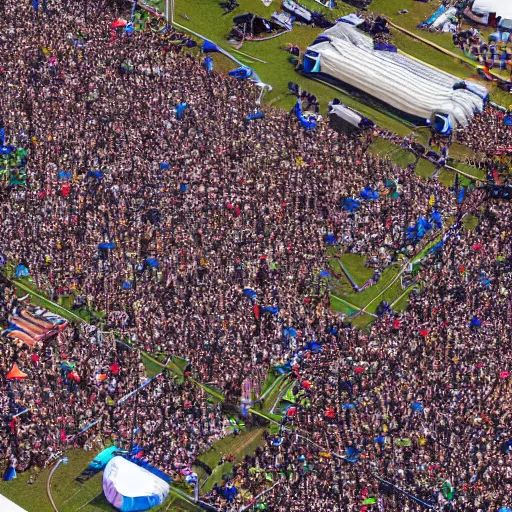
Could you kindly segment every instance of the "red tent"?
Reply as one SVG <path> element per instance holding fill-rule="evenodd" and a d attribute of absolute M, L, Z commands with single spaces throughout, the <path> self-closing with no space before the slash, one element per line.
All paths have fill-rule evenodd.
<path fill-rule="evenodd" d="M 127 25 L 127 21 L 122 19 L 118 19 L 114 21 L 111 26 L 114 29 L 118 29 L 116 28 L 124 27 Z"/>
<path fill-rule="evenodd" d="M 7 380 L 20 379 L 24 379 L 28 377 L 28 375 L 22 372 L 18 367 L 16 363 L 14 363 L 12 368 L 10 372 L 6 375 Z"/>

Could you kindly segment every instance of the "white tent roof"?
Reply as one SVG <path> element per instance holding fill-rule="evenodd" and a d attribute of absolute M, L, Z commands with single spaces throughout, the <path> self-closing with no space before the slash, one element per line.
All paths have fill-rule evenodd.
<path fill-rule="evenodd" d="M 134 463 L 127 460 L 120 456 L 117 456 L 109 461 L 103 472 L 103 487 L 104 493 L 108 501 L 117 508 L 121 508 L 124 510 L 146 510 L 151 507 L 141 508 L 130 508 L 136 504 L 139 505 L 142 503 L 153 504 L 161 504 L 166 498 L 170 491 L 169 484 L 146 469 L 138 466 Z"/>
<path fill-rule="evenodd" d="M 324 39 L 308 48 L 320 56 L 321 72 L 345 82 L 402 111 L 425 120 L 430 120 L 433 114 L 439 113 L 449 115 L 453 126 L 459 125 L 466 126 L 475 113 L 483 110 L 483 101 L 476 95 L 462 89 L 454 90 L 452 86 L 461 79 L 399 53 L 375 50 L 373 40 L 352 26 L 345 23 L 339 23 L 323 33 Z"/>
<path fill-rule="evenodd" d="M 512 19 L 512 0 L 475 0 L 472 9 L 473 12 L 480 15 L 486 15 L 492 13 L 496 13 L 496 15 L 501 17 L 505 19 Z"/>
<path fill-rule="evenodd" d="M 5 512 L 27 512 L 26 510 L 17 505 L 13 502 L 4 496 L 0 494 L 0 511 Z"/>

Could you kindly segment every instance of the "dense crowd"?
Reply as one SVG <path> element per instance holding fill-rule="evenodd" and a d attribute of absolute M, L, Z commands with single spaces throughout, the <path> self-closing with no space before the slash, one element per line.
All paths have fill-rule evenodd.
<path fill-rule="evenodd" d="M 493 159 L 494 155 L 498 148 L 512 148 L 512 132 L 509 125 L 504 122 L 508 114 L 492 108 L 488 107 L 483 113 L 476 115 L 473 123 L 467 128 L 463 130 L 458 130 L 456 137 L 460 143 L 470 148 L 474 152 L 469 158 L 472 163 L 487 162 Z"/>
<path fill-rule="evenodd" d="M 266 434 L 262 447 L 234 467 L 230 480 L 247 492 L 232 496 L 216 488 L 204 499 L 228 510 L 273 486 L 263 498 L 269 510 L 318 511 L 366 510 L 374 496 L 382 510 L 421 510 L 416 500 L 434 500 L 447 510 L 492 512 L 505 505 L 512 472 L 508 455 L 508 344 L 510 340 L 510 207 L 488 201 L 480 190 L 471 191 L 461 207 L 458 196 L 433 179 L 424 182 L 411 167 L 403 169 L 367 150 L 367 141 L 350 139 L 321 123 L 313 133 L 306 133 L 292 115 L 264 107 L 265 119 L 247 122 L 259 92 L 252 84 L 209 72 L 180 44 L 151 32 L 111 35 L 110 26 L 116 15 L 108 1 L 69 3 L 48 15 L 34 15 L 32 6 L 6 0 L 0 7 L 1 84 L 0 109 L 6 143 L 29 150 L 26 186 L 2 186 L 0 249 L 3 261 L 26 266 L 36 285 L 56 300 L 64 289 L 92 311 L 105 311 L 104 330 L 118 332 L 134 348 L 102 338 L 96 329 L 68 327 L 48 346 L 31 351 L 7 341 L 0 346 L 1 409 L 6 421 L 0 440 L 1 458 L 19 469 L 41 468 L 52 454 L 69 446 L 92 447 L 109 439 L 129 441 L 131 429 L 131 401 L 116 408 L 116 401 L 143 383 L 146 377 L 139 350 L 178 355 L 190 362 L 183 383 L 164 374 L 141 392 L 136 440 L 148 461 L 178 479 L 217 440 L 229 433 L 229 421 L 188 376 L 217 387 L 231 404 L 238 404 L 246 382 L 261 383 L 272 368 L 288 364 L 297 405 L 275 435 Z M 438 249 L 423 260 L 419 276 L 424 284 L 404 314 L 379 317 L 367 333 L 352 327 L 330 309 L 329 297 L 316 276 L 329 268 L 327 243 L 378 261 L 380 269 L 418 252 L 406 229 L 435 210 L 445 219 L 460 220 Z M 456 139 L 478 152 L 491 153 L 495 144 L 508 144 L 510 133 L 493 109 L 487 111 Z M 3 314 L 13 314 L 17 304 L 10 286 L 1 288 Z M 345 207 L 346 198 L 358 198 L 369 187 L 379 199 L 361 200 L 356 213 Z M 5 376 L 15 361 L 29 376 L 22 382 L 6 382 Z M 461 224 L 467 211 L 478 216 L 478 227 L 469 234 Z M 319 353 L 299 350 L 310 341 L 322 346 Z M 394 492 L 374 476 L 393 482 L 402 491 Z M 31 411 L 11 421 L 10 417 L 26 407 Z M 100 421 L 82 435 L 79 431 L 96 419 Z"/>

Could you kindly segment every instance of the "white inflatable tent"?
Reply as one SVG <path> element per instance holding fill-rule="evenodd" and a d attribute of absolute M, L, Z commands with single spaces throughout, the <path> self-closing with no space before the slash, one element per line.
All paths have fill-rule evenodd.
<path fill-rule="evenodd" d="M 127 512 L 148 510 L 163 503 L 170 492 L 170 488 L 169 484 L 149 471 L 119 456 L 117 456 L 110 460 L 104 470 L 103 477 L 103 490 L 106 498 L 111 504 L 122 512 Z"/>
<path fill-rule="evenodd" d="M 0 511 L 3 512 L 28 512 L 4 496 L 0 494 Z"/>
<path fill-rule="evenodd" d="M 471 91 L 464 88 L 454 89 L 454 85 L 462 82 L 458 78 L 400 53 L 387 51 L 375 50 L 372 39 L 352 25 L 340 22 L 320 35 L 306 51 L 303 63 L 303 72 L 310 76 L 319 73 L 344 83 L 369 95 L 424 124 L 440 120 L 451 127 L 459 125 L 466 126 L 474 114 L 483 110 L 489 92 L 482 86 L 473 82 L 466 82 Z"/>
<path fill-rule="evenodd" d="M 509 0 L 475 0 L 472 6 L 472 10 L 475 14 L 482 15 L 488 15 L 494 12 L 498 16 L 504 19 L 512 19 L 512 2 Z"/>

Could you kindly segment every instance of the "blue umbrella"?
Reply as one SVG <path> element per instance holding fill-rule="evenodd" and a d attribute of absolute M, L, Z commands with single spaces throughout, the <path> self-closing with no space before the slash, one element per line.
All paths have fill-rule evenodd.
<path fill-rule="evenodd" d="M 247 296 L 252 300 L 254 300 L 255 299 L 257 295 L 256 291 L 253 290 L 249 288 L 244 288 L 243 293 Z"/>
<path fill-rule="evenodd" d="M 146 263 L 150 266 L 154 268 L 158 268 L 159 266 L 159 264 L 157 260 L 153 258 L 147 258 L 146 261 Z"/>
<path fill-rule="evenodd" d="M 423 412 L 423 405 L 421 403 L 417 402 L 418 403 L 413 403 L 411 406 L 412 409 L 418 412 Z"/>
<path fill-rule="evenodd" d="M 116 245 L 115 243 L 101 243 L 99 244 L 98 245 L 98 249 L 106 249 L 108 250 L 113 249 L 117 246 Z"/>

